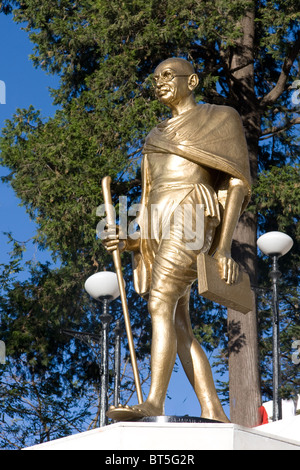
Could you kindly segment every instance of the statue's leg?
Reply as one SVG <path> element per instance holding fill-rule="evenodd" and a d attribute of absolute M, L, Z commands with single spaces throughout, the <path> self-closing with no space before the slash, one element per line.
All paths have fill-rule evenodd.
<path fill-rule="evenodd" d="M 174 366 L 177 352 L 177 342 L 174 321 L 174 317 L 175 305 L 168 303 L 161 299 L 154 297 L 150 297 L 148 304 L 148 308 L 152 321 L 152 333 L 151 356 L 151 382 L 149 394 L 146 402 L 154 406 L 159 414 L 163 414 L 165 399 L 169 383 Z"/>
<path fill-rule="evenodd" d="M 178 301 L 175 317 L 175 323 L 177 338 L 177 348 L 179 357 L 186 374 L 190 382 L 194 389 L 201 406 L 201 417 L 224 422 L 230 422 L 224 412 L 216 391 L 210 365 L 205 353 L 199 343 L 194 336 L 191 325 L 189 311 L 189 293 Z"/>
<path fill-rule="evenodd" d="M 151 381 L 149 394 L 147 398 L 143 403 L 129 407 L 111 407 L 108 413 L 109 418 L 120 420 L 133 420 L 148 416 L 159 416 L 164 414 L 164 407 L 165 399 L 170 379 L 175 362 L 177 351 L 177 344 L 174 320 L 174 315 L 176 303 L 171 304 L 162 299 L 150 295 L 148 303 L 148 309 L 151 316 L 152 324 L 151 363 Z"/>

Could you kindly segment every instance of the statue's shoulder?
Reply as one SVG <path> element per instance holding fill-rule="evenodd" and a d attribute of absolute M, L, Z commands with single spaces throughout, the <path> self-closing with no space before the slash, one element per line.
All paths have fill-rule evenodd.
<path fill-rule="evenodd" d="M 195 111 L 198 113 L 208 113 L 226 117 L 240 118 L 238 111 L 234 108 L 230 106 L 224 105 L 220 105 L 205 103 L 201 104 L 198 104 Z"/>

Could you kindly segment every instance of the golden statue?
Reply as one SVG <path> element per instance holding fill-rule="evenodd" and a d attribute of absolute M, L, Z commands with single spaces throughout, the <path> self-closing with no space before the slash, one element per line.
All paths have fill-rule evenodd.
<path fill-rule="evenodd" d="M 113 420 L 134 420 L 149 416 L 163 415 L 165 398 L 177 353 L 188 378 L 194 389 L 201 406 L 201 417 L 222 422 L 228 422 L 216 392 L 209 362 L 202 348 L 194 336 L 190 321 L 189 310 L 190 287 L 207 268 L 204 259 L 213 259 L 217 267 L 217 281 L 227 287 L 234 286 L 239 278 L 239 267 L 231 257 L 231 246 L 233 233 L 241 213 L 247 205 L 250 194 L 250 177 L 248 155 L 244 132 L 238 113 L 230 107 L 196 103 L 193 93 L 198 84 L 198 78 L 191 64 L 182 58 L 171 58 L 163 62 L 155 69 L 154 76 L 156 97 L 172 110 L 172 117 L 158 124 L 147 136 L 143 150 L 141 211 L 139 217 L 139 236 L 120 241 L 117 234 L 114 239 L 106 238 L 103 242 L 107 250 L 112 251 L 119 247 L 133 252 L 134 274 L 134 283 L 136 291 L 147 300 L 152 323 L 151 366 L 151 383 L 148 397 L 144 402 L 130 407 L 111 407 L 107 414 Z M 195 219 L 202 220 L 198 241 L 191 243 L 190 233 L 197 234 Z M 211 267 L 207 276 L 215 276 Z"/>

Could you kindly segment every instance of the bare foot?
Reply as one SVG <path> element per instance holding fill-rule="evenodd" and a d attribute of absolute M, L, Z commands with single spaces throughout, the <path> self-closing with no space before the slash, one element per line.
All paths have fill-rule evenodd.
<path fill-rule="evenodd" d="M 137 420 L 149 416 L 159 416 L 163 414 L 161 409 L 157 408 L 153 405 L 147 402 L 129 407 L 128 405 L 124 406 L 120 405 L 117 407 L 111 406 L 107 412 L 107 416 L 112 419 L 118 421 L 128 421 Z"/>
<path fill-rule="evenodd" d="M 215 413 L 201 414 L 201 417 L 207 419 L 218 421 L 224 423 L 230 423 L 230 421 L 227 417 L 223 411 L 222 411 L 218 413 Z"/>

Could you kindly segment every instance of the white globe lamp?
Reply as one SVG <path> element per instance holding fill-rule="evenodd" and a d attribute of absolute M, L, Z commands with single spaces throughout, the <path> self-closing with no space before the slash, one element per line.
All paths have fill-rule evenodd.
<path fill-rule="evenodd" d="M 102 300 L 106 299 L 112 301 L 116 299 L 120 294 L 118 281 L 116 273 L 107 271 L 102 271 L 104 272 L 99 272 L 92 275 L 86 280 L 85 285 L 85 289 L 90 296 L 97 300 Z"/>
<path fill-rule="evenodd" d="M 284 255 L 291 249 L 293 245 L 293 241 L 291 237 L 284 233 L 277 231 L 273 231 L 266 233 L 259 237 L 257 244 L 260 250 L 265 254 L 269 256 L 276 255 L 279 257 Z"/>

